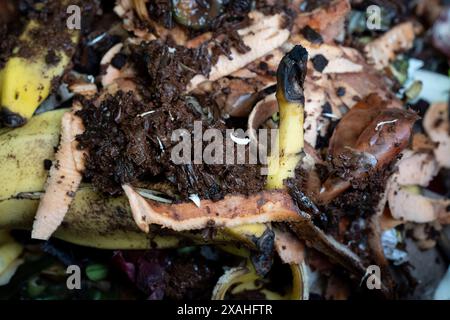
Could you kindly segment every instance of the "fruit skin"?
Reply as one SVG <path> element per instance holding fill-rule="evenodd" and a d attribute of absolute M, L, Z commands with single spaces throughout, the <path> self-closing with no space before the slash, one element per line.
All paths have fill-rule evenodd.
<path fill-rule="evenodd" d="M 187 243 L 194 244 L 222 244 L 239 242 L 251 248 L 256 248 L 250 241 L 242 242 L 240 238 L 230 236 L 226 230 L 217 230 L 216 234 L 211 237 L 203 237 L 201 233 L 195 232 L 177 232 L 152 226 L 148 234 L 138 229 L 132 217 L 128 201 L 125 197 L 113 198 L 104 196 L 94 191 L 92 187 L 86 186 L 78 190 L 66 216 L 63 222 L 54 235 L 57 238 L 79 245 L 105 249 L 128 249 L 175 248 Z M 31 229 L 37 207 L 40 201 L 36 199 L 9 199 L 0 201 L 0 229 Z"/>
<path fill-rule="evenodd" d="M 58 62 L 51 64 L 46 63 L 47 50 L 43 50 L 32 57 L 22 57 L 14 55 L 8 59 L 7 63 L 0 73 L 0 117 L 4 125 L 11 127 L 17 127 L 22 126 L 30 119 L 37 108 L 50 94 L 53 79 L 62 75 L 71 59 L 71 55 L 62 49 L 55 52 L 58 58 Z M 31 31 L 40 25 L 37 21 L 31 20 L 28 24 L 23 33 L 19 38 L 23 42 L 28 43 L 33 41 Z M 72 42 L 75 46 L 79 38 L 78 31 L 67 31 L 72 33 L 71 37 Z M 20 50 L 20 45 L 13 50 L 16 52 Z"/>
<path fill-rule="evenodd" d="M 0 278 L 2 277 L 4 272 L 13 264 L 15 260 L 19 257 L 23 250 L 23 246 L 15 241 L 9 234 L 9 232 L 5 230 L 0 230 Z"/>
<path fill-rule="evenodd" d="M 245 244 L 247 248 L 257 248 L 258 240 L 263 236 L 265 232 L 271 229 L 271 223 L 264 224 L 260 223 L 256 223 L 254 224 L 247 224 L 229 228 L 224 228 L 224 233 L 228 236 L 238 240 L 241 243 Z"/>
<path fill-rule="evenodd" d="M 63 114 L 68 109 L 62 109 L 41 114 L 34 117 L 25 126 L 8 131 L 0 135 L 0 182 L 0 200 L 4 200 L 13 197 L 22 192 L 36 192 L 41 191 L 46 180 L 48 172 L 44 167 L 44 160 L 54 160 L 54 148 L 58 145 L 60 129 L 60 121 Z"/>
<path fill-rule="evenodd" d="M 285 179 L 294 177 L 296 168 L 302 157 L 301 154 L 304 144 L 303 129 L 304 119 L 304 104 L 303 85 L 306 74 L 306 66 L 308 58 L 308 54 L 305 48 L 298 45 L 282 58 L 277 71 L 277 90 L 276 95 L 279 106 L 280 120 L 278 140 L 278 145 L 273 149 L 279 151 L 269 157 L 269 171 L 266 188 L 271 189 L 280 189 L 284 187 L 283 183 Z"/>
<path fill-rule="evenodd" d="M 248 290 L 256 290 L 268 300 L 309 300 L 308 278 L 308 274 L 305 263 L 303 262 L 299 264 L 291 264 L 290 268 L 292 272 L 292 286 L 291 290 L 282 295 L 278 292 L 269 290 L 261 287 L 265 280 L 258 275 L 251 262 L 248 258 L 245 266 L 241 266 L 229 269 L 220 277 L 213 291 L 212 300 L 225 300 L 228 293 L 236 294 Z"/>
<path fill-rule="evenodd" d="M 132 219 L 127 200 L 123 197 L 115 198 L 107 198 L 95 192 L 89 187 L 84 187 L 78 191 L 63 223 L 54 235 L 58 238 L 79 245 L 107 249 L 146 249 L 153 246 L 158 248 L 177 247 L 180 239 L 172 235 L 158 236 L 147 235 L 139 230 Z M 9 199 L 0 201 L 0 228 L 21 229 L 31 229 L 37 207 L 40 201 L 36 199 Z"/>
<path fill-rule="evenodd" d="M 132 217 L 128 202 L 125 197 L 110 198 L 102 196 L 87 185 L 78 190 L 63 223 L 57 231 L 55 237 L 79 245 L 108 249 L 138 249 L 178 247 L 181 241 L 196 244 L 227 244 L 239 242 L 249 248 L 256 249 L 256 244 L 258 239 L 268 227 L 267 225 L 253 225 L 243 226 L 231 229 L 218 229 L 212 237 L 203 237 L 200 232 L 193 232 L 175 233 L 167 229 L 163 230 L 154 226 L 147 235 L 138 229 Z M 39 193 L 43 192 L 48 173 L 44 166 L 44 159 L 53 160 L 61 129 L 61 117 L 68 109 L 62 109 L 48 112 L 32 117 L 28 123 L 23 127 L 12 129 L 0 135 L 0 178 L 4 183 L 0 184 L 0 229 L 31 229 L 39 201 Z M 23 193 L 35 193 L 33 197 Z"/>

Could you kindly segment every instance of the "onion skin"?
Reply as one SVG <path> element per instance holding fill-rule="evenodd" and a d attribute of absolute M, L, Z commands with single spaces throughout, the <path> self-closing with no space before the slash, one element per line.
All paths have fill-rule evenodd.
<path fill-rule="evenodd" d="M 377 169 L 388 164 L 395 159 L 398 154 L 408 145 L 411 134 L 412 127 L 418 117 L 415 113 L 401 109 L 386 109 L 378 115 L 362 133 L 359 137 L 356 143 L 356 150 L 374 155 L 377 160 Z M 386 124 L 379 129 L 379 124 L 386 123 Z M 393 120 L 397 121 L 391 124 L 387 123 Z"/>

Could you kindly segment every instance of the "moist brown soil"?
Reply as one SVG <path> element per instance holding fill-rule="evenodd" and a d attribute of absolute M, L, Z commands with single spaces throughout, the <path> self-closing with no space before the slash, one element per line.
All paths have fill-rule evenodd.
<path fill-rule="evenodd" d="M 200 256 L 201 257 L 178 257 L 173 260 L 167 272 L 167 277 L 165 277 L 165 296 L 170 299 L 177 300 L 186 299 L 190 300 L 195 299 L 209 299 L 220 274 L 218 268 L 215 266 L 210 266 L 210 263 Z"/>
<path fill-rule="evenodd" d="M 380 170 L 372 170 L 366 175 L 360 178 L 352 179 L 352 187 L 334 200 L 328 205 L 321 209 L 328 214 L 328 224 L 325 230 L 341 242 L 346 245 L 361 258 L 370 261 L 370 253 L 367 249 L 368 245 L 368 236 L 370 231 L 370 227 L 368 223 L 370 217 L 376 213 L 376 209 L 386 189 L 387 178 L 392 174 L 392 168 L 388 167 Z"/>
<path fill-rule="evenodd" d="M 211 58 L 205 45 L 192 49 L 176 45 L 170 41 L 155 40 L 148 43 L 144 43 L 139 46 L 133 46 L 130 48 L 131 52 L 131 59 L 139 73 L 140 79 L 145 83 L 147 90 L 143 93 L 150 96 L 153 100 L 165 104 L 170 104 L 177 100 L 183 93 L 189 81 L 197 74 L 208 76 L 211 69 Z"/>
<path fill-rule="evenodd" d="M 67 12 L 67 4 L 62 1 L 56 0 L 45 2 L 45 6 L 39 10 L 29 3 L 26 11 L 27 22 L 31 20 L 38 22 L 37 26 L 32 28 L 29 32 L 32 42 L 18 40 L 17 45 L 18 49 L 17 56 L 31 59 L 45 51 L 46 62 L 51 65 L 58 61 L 62 57 L 58 56 L 63 52 L 70 56 L 74 53 L 76 45 L 71 38 L 72 33 L 67 26 L 67 20 L 69 16 Z M 86 1 L 77 0 L 79 1 L 72 1 L 71 4 L 80 6 L 83 14 L 89 13 L 94 14 L 97 7 L 96 1 L 92 0 Z"/>

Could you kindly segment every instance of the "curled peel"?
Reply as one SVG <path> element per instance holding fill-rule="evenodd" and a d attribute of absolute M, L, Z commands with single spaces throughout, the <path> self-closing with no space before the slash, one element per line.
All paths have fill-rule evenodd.
<path fill-rule="evenodd" d="M 398 52 L 407 50 L 411 48 L 416 34 L 419 30 L 415 28 L 412 22 L 405 22 L 397 25 L 380 37 L 367 44 L 364 49 L 367 59 L 374 64 L 376 69 L 381 70 L 389 64 L 389 62 L 393 60 Z"/>
<path fill-rule="evenodd" d="M 76 136 L 84 131 L 84 127 L 81 119 L 72 112 L 68 112 L 63 115 L 61 125 L 61 139 L 60 146 L 55 157 L 56 159 L 51 168 L 45 189 L 45 193 L 41 200 L 36 214 L 36 218 L 33 225 L 32 238 L 45 240 L 49 238 L 62 222 L 67 212 L 81 181 L 84 168 L 84 164 L 83 151 L 78 150 L 76 144 Z"/>
<path fill-rule="evenodd" d="M 215 202 L 208 200 L 202 200 L 199 208 L 194 203 L 164 204 L 145 199 L 141 196 L 129 185 L 122 185 L 123 189 L 128 197 L 134 219 L 139 228 L 145 232 L 149 232 L 149 224 L 156 224 L 177 231 L 182 231 L 200 229 L 210 226 L 223 227 L 232 227 L 246 224 L 257 223 L 263 223 L 277 221 L 286 221 L 293 222 L 300 221 L 302 218 L 296 206 L 287 192 L 279 191 L 265 191 L 247 197 L 242 195 L 228 195 L 223 200 Z"/>

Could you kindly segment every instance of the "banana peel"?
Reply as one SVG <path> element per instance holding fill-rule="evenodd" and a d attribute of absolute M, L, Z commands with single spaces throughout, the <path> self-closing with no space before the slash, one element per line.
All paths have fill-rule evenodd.
<path fill-rule="evenodd" d="M 39 203 L 39 193 L 42 193 L 48 173 L 44 166 L 44 159 L 53 160 L 55 151 L 59 140 L 61 117 L 68 109 L 62 109 L 41 114 L 34 117 L 24 126 L 0 135 L 0 160 L 2 164 L 0 168 L 0 179 L 6 183 L 0 184 L 0 228 L 19 229 L 30 229 Z M 105 199 L 88 188 L 79 190 L 79 191 L 66 219 L 57 233 L 57 237 L 76 244 L 95 247 L 115 249 L 126 248 L 150 248 L 152 239 L 140 232 L 136 232 L 134 223 L 131 218 L 126 199 L 122 198 Z M 172 236 L 161 240 L 156 237 L 157 247 L 163 247 L 174 246 L 176 242 Z"/>
<path fill-rule="evenodd" d="M 4 243 L 12 239 L 11 238 L 11 237 L 8 231 L 9 230 L 1 230 L 0 228 L 0 244 Z"/>
<path fill-rule="evenodd" d="M 219 279 L 213 291 L 212 300 L 225 300 L 228 293 L 229 294 L 234 295 L 248 291 L 258 291 L 268 300 L 307 300 L 309 295 L 308 291 L 308 287 L 306 267 L 303 262 L 299 265 L 293 264 L 289 266 L 292 273 L 292 286 L 290 291 L 284 295 L 261 287 L 264 281 L 257 273 L 249 259 L 246 260 L 246 265 L 227 270 Z"/>
<path fill-rule="evenodd" d="M 71 59 L 71 55 L 62 49 L 55 52 L 58 58 L 58 62 L 51 64 L 46 63 L 47 50 L 44 49 L 32 57 L 22 57 L 15 55 L 9 58 L 6 64 L 0 73 L 0 113 L 3 123 L 9 127 L 17 127 L 22 126 L 30 119 L 37 108 L 50 94 L 53 79 L 62 75 L 64 71 Z M 40 22 L 31 19 L 28 23 L 19 39 L 22 43 L 33 43 L 32 30 L 40 26 Z M 78 30 L 68 31 L 63 32 L 71 32 L 71 40 L 75 46 L 78 41 L 79 35 Z M 16 53 L 20 50 L 20 46 L 15 48 L 13 52 Z"/>
<path fill-rule="evenodd" d="M 13 197 L 20 193 L 27 192 L 37 192 L 42 190 L 48 173 L 44 166 L 44 159 L 54 160 L 54 148 L 58 145 L 60 129 L 61 118 L 66 109 L 62 109 L 41 114 L 34 117 L 23 127 L 14 129 L 0 135 L 0 163 L 2 164 L 0 168 L 0 181 L 4 181 L 0 186 L 0 200 L 5 200 Z"/>
<path fill-rule="evenodd" d="M 0 69 L 0 98 L 1 96 L 1 91 L 3 80 L 4 69 Z"/>
<path fill-rule="evenodd" d="M 126 199 L 122 197 L 116 198 L 108 198 L 94 192 L 92 188 L 86 187 L 78 191 L 63 223 L 55 234 L 57 238 L 79 245 L 107 249 L 147 249 L 153 247 L 162 248 L 177 247 L 180 239 L 173 236 L 154 236 L 145 234 L 138 230 L 132 219 Z M 39 203 L 39 199 L 9 199 L 0 201 L 0 228 L 23 229 L 31 229 L 35 214 Z"/>
<path fill-rule="evenodd" d="M 0 230 L 0 286 L 8 284 L 10 280 L 14 275 L 19 266 L 25 261 L 20 257 L 23 251 L 23 246 L 14 240 L 10 235 L 9 230 Z"/>
<path fill-rule="evenodd" d="M 248 247 L 255 248 L 257 243 L 257 240 L 262 237 L 267 230 L 271 228 L 269 224 L 258 224 L 249 224 L 226 228 L 223 229 L 226 234 L 238 240 L 243 243 L 245 243 Z"/>
<path fill-rule="evenodd" d="M 285 179 L 294 177 L 296 168 L 301 159 L 301 154 L 304 144 L 304 104 L 303 85 L 306 74 L 306 67 L 308 56 L 306 49 L 300 46 L 295 46 L 289 53 L 284 56 L 279 65 L 277 72 L 277 90 L 276 95 L 279 106 L 280 122 L 277 140 L 277 145 L 273 148 L 268 164 L 268 174 L 266 187 L 269 189 L 279 189 L 283 188 L 283 183 Z"/>
<path fill-rule="evenodd" d="M 277 71 L 277 90 L 276 95 L 279 106 L 280 120 L 278 139 L 278 144 L 272 151 L 269 161 L 269 170 L 266 189 L 284 189 L 284 180 L 295 176 L 295 170 L 302 158 L 301 154 L 304 146 L 303 126 L 304 122 L 304 101 L 303 86 L 306 76 L 308 56 L 306 49 L 298 45 L 282 58 Z M 331 260 L 340 264 L 354 275 L 363 276 L 365 269 L 360 258 L 346 247 L 327 235 L 312 222 L 310 214 L 300 211 L 304 221 L 297 223 L 289 223 L 289 227 L 299 238 L 309 242 L 312 247 L 328 256 Z M 304 202 L 300 198 L 297 202 Z M 310 204 L 304 203 L 306 208 Z"/>
<path fill-rule="evenodd" d="M 237 247 L 234 243 L 230 242 L 219 245 L 220 248 L 224 251 L 239 257 L 251 259 L 251 253 L 248 249 L 255 250 L 260 250 L 258 241 L 264 236 L 266 232 L 270 232 L 272 228 L 270 223 L 264 224 L 260 224 L 256 223 L 254 224 L 247 224 L 234 227 L 228 227 L 221 229 L 224 234 L 230 238 L 236 240 L 239 244 L 244 245 Z"/>
<path fill-rule="evenodd" d="M 9 231 L 5 230 L 0 230 L 0 285 L 6 284 L 14 272 L 18 265 L 22 261 L 18 258 L 22 254 L 23 246 L 15 241 L 9 234 Z"/>
<path fill-rule="evenodd" d="M 14 241 L 13 241 L 8 242 L 3 244 L 0 244 L 0 274 L 3 273 L 14 260 L 19 257 L 22 252 L 23 248 L 20 244 Z"/>
<path fill-rule="evenodd" d="M 226 245 L 232 243 L 240 243 L 250 249 L 257 249 L 254 241 L 241 242 L 241 238 L 234 237 L 225 231 L 220 229 L 211 237 L 203 237 L 201 233 L 193 232 L 183 232 L 175 233 L 168 230 L 162 230 L 154 225 L 148 234 L 138 229 L 132 217 L 128 201 L 125 197 L 112 198 L 104 196 L 94 191 L 92 187 L 82 187 L 77 192 L 74 199 L 62 224 L 54 234 L 56 238 L 78 245 L 104 249 L 127 249 L 174 248 L 179 247 L 182 243 Z M 37 208 L 39 204 L 39 199 L 33 196 L 33 198 L 13 198 L 0 201 L 0 229 L 4 228 L 30 230 L 32 225 Z"/>

